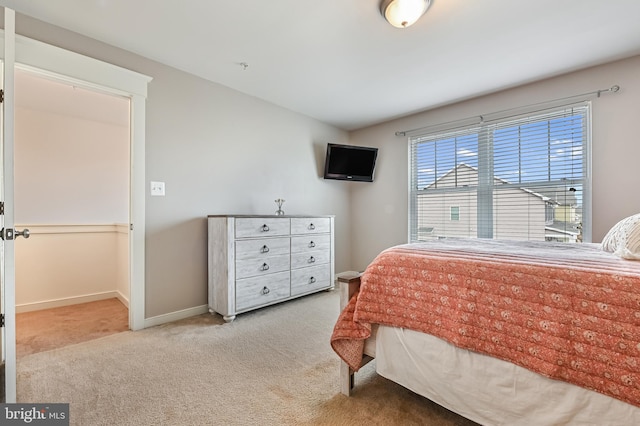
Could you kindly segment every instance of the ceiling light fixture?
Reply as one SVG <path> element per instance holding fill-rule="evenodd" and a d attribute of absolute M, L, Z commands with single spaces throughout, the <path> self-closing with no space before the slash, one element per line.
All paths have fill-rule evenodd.
<path fill-rule="evenodd" d="M 413 24 L 424 14 L 431 4 L 431 0 L 382 0 L 380 7 L 381 13 L 390 24 L 398 28 L 406 28 Z"/>

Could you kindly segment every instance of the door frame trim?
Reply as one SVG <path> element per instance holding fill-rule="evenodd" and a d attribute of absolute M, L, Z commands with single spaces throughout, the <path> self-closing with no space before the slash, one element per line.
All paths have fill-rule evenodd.
<path fill-rule="evenodd" d="M 145 328 L 145 163 L 145 132 L 147 85 L 153 79 L 143 74 L 16 34 L 15 39 L 15 67 L 81 87 L 130 98 L 130 192 L 129 271 L 130 293 L 129 326 L 133 331 Z M 4 31 L 0 31 L 0 37 L 4 43 Z"/>

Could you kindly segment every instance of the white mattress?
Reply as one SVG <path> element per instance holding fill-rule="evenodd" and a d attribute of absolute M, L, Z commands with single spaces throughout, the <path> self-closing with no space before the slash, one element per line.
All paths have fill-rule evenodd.
<path fill-rule="evenodd" d="M 537 425 L 588 425 L 627 426 L 640 424 L 640 408 L 592 391 L 564 382 L 550 379 L 508 362 L 466 350 L 462 350 L 434 336 L 410 330 L 383 326 L 379 326 L 376 335 L 376 369 L 379 374 L 469 419 L 485 425 Z"/>

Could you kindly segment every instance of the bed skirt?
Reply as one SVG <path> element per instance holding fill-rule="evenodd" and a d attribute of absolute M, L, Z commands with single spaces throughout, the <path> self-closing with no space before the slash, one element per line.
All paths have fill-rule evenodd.
<path fill-rule="evenodd" d="M 607 396 L 569 383 L 548 378 L 511 363 L 467 350 L 458 348 L 434 336 L 410 330 L 379 325 L 376 335 L 376 369 L 379 374 L 473 421 L 487 425 L 563 425 L 626 426 L 640 423 L 640 408 Z"/>

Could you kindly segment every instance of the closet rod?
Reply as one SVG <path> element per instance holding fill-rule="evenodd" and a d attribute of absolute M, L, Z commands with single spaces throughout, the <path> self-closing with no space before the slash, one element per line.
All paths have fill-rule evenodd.
<path fill-rule="evenodd" d="M 547 105 L 563 101 L 574 100 L 577 98 L 586 98 L 594 95 L 599 98 L 601 94 L 609 92 L 614 94 L 620 90 L 620 85 L 614 85 L 608 89 L 604 89 L 585 93 L 534 104 L 527 105 L 520 107 L 503 110 L 487 114 L 469 117 L 448 122 L 431 125 L 413 129 L 395 132 L 395 136 L 406 136 L 409 134 L 416 132 L 420 132 L 431 128 L 451 125 L 458 123 L 468 122 L 471 120 L 475 120 L 475 122 L 470 122 L 469 125 L 474 124 L 479 124 L 484 122 L 486 116 L 490 116 L 498 114 L 502 114 L 514 111 L 526 109 L 538 106 Z"/>

